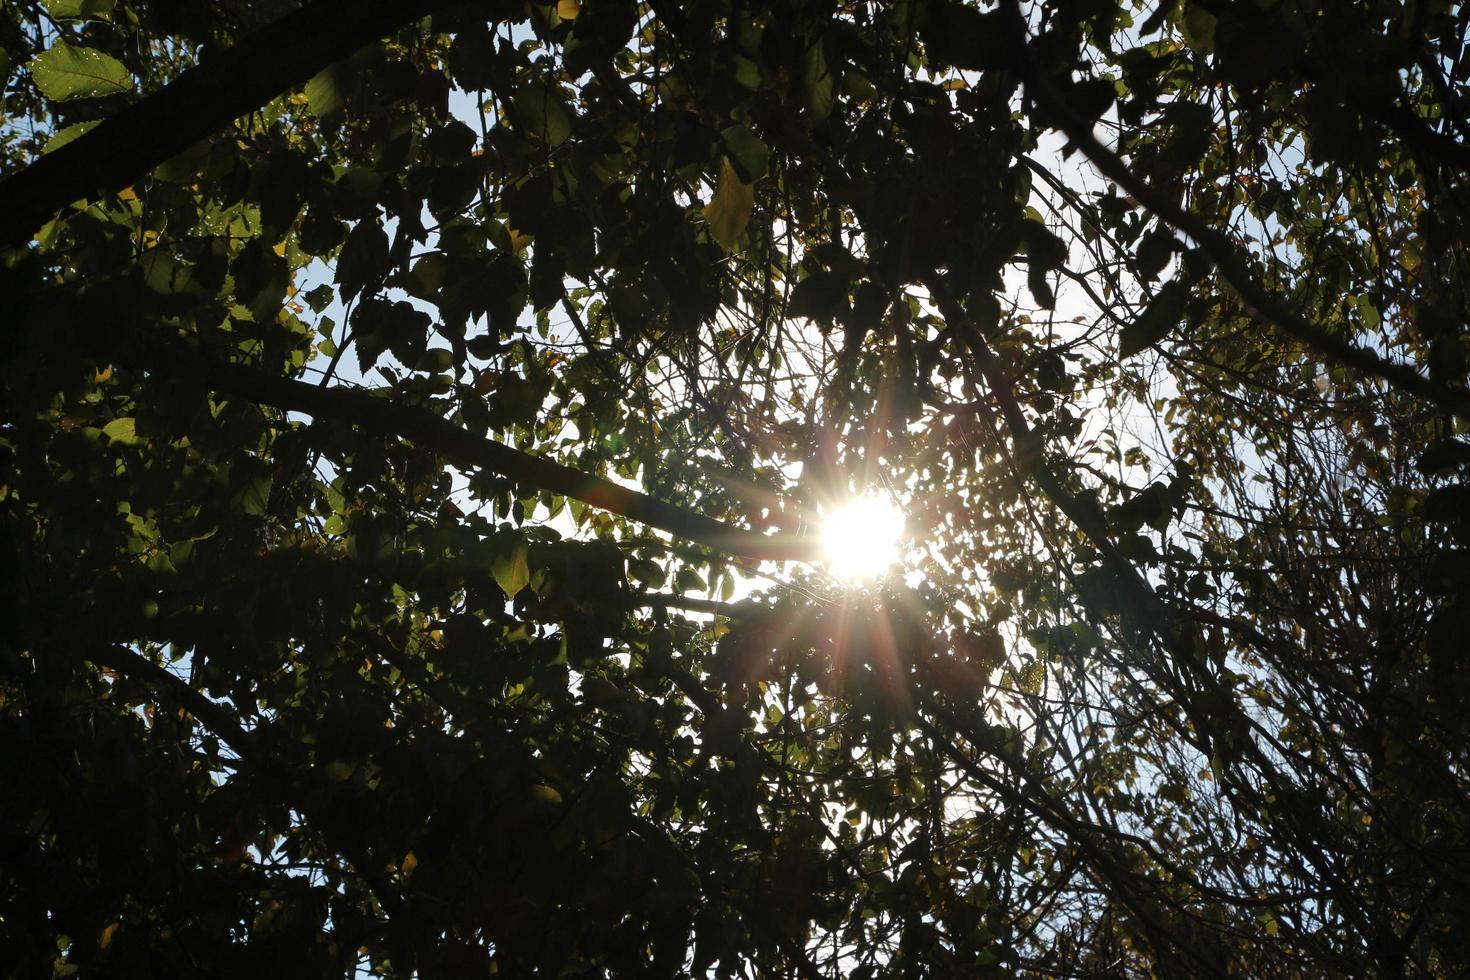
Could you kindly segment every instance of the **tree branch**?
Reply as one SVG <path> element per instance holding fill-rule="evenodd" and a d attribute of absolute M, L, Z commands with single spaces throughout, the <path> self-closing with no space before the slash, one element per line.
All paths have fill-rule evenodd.
<path fill-rule="evenodd" d="M 115 193 L 132 184 L 169 159 L 364 46 L 452 2 L 448 0 L 314 0 L 182 73 L 173 83 L 108 117 L 87 133 L 0 182 L 0 248 L 24 244 L 58 211 L 72 202 L 102 193 Z"/>
<path fill-rule="evenodd" d="M 748 529 L 734 528 L 712 518 L 473 433 L 423 409 L 404 406 L 372 392 L 338 387 L 326 388 L 203 357 L 152 347 L 130 346 L 116 355 L 119 362 L 186 382 L 193 381 L 218 391 L 319 418 L 337 419 L 380 434 L 404 438 L 458 462 L 493 472 L 527 485 L 578 500 L 598 508 L 729 554 L 756 560 L 809 561 L 815 558 L 818 545 L 812 537 L 783 534 L 768 536 Z"/>
<path fill-rule="evenodd" d="M 1260 284 L 1247 263 L 1227 236 L 1176 203 L 1171 197 L 1134 173 L 1118 154 L 1104 146 L 1093 134 L 1091 123 L 1073 111 L 1065 95 L 1041 72 L 1031 55 L 1027 28 L 1018 0 L 1008 0 L 1002 6 L 1016 53 L 1015 65 L 1031 98 L 1045 109 L 1062 133 L 1086 155 L 1101 173 L 1131 195 L 1152 214 L 1196 242 L 1215 264 L 1220 276 L 1250 308 L 1267 321 L 1313 349 L 1340 362 L 1391 383 L 1450 411 L 1470 412 L 1470 390 L 1429 379 L 1405 362 L 1392 360 L 1353 343 L 1298 315 L 1284 300 Z"/>

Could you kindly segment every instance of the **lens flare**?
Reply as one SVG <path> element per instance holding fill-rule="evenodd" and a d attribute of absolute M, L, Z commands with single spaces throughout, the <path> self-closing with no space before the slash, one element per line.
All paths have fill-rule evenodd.
<path fill-rule="evenodd" d="M 840 578 L 853 583 L 879 577 L 900 558 L 899 543 L 904 530 L 905 520 L 903 513 L 890 498 L 870 493 L 850 499 L 834 508 L 824 519 L 822 533 L 824 554 L 829 570 Z"/>

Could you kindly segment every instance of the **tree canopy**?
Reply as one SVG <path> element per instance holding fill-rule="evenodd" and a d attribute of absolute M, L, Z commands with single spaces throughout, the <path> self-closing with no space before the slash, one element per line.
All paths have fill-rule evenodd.
<path fill-rule="evenodd" d="M 6 975 L 741 977 L 1460 976 L 1470 970 L 1470 641 L 1470 276 L 1470 6 L 1445 0 L 896 0 L 886 3 L 714 0 L 13 0 L 0 8 L 0 287 L 0 531 L 11 572 L 0 643 L 0 964 Z M 823 550 L 822 526 L 846 500 L 877 494 L 903 509 L 902 559 L 884 574 L 854 581 Z"/>

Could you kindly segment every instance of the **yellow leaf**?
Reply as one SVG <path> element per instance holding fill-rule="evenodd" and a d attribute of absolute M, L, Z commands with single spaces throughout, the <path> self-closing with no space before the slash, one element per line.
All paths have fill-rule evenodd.
<path fill-rule="evenodd" d="M 562 803 L 562 796 L 555 788 L 542 784 L 534 784 L 529 787 L 529 796 L 540 803 L 557 804 Z"/>
<path fill-rule="evenodd" d="M 731 249 L 745 229 L 751 216 L 754 200 L 753 186 L 742 181 L 728 158 L 722 158 L 721 172 L 718 185 L 713 199 L 703 210 L 713 238 L 727 251 Z"/>
<path fill-rule="evenodd" d="M 118 192 L 118 198 L 123 201 L 134 201 L 138 200 L 138 196 L 133 187 L 129 186 L 124 188 Z"/>
<path fill-rule="evenodd" d="M 578 16 L 581 6 L 580 0 L 559 0 L 557 7 L 557 13 L 560 18 L 564 20 L 573 20 Z"/>
<path fill-rule="evenodd" d="M 418 860 L 414 852 L 410 851 L 404 858 L 400 867 L 400 871 L 404 878 L 411 876 L 418 864 Z"/>
<path fill-rule="evenodd" d="M 98 943 L 99 949 L 107 949 L 112 941 L 114 935 L 119 927 L 119 922 L 113 921 L 104 926 L 101 931 Z"/>
<path fill-rule="evenodd" d="M 513 251 L 518 254 L 524 251 L 534 240 L 534 236 L 530 234 L 522 232 L 512 226 L 507 225 L 506 228 L 511 241 Z"/>

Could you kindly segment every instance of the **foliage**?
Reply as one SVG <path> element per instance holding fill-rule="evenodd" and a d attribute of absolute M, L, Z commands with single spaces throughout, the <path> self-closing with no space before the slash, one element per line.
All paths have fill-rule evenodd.
<path fill-rule="evenodd" d="M 1462 911 L 1470 902 L 1466 633 L 1470 626 L 1466 248 L 1470 9 L 1448 0 L 1162 0 L 633 3 L 629 0 L 193 4 L 167 0 L 19 0 L 0 9 L 0 270 L 7 302 L 0 423 L 0 523 L 12 573 L 0 659 L 0 960 L 7 975 L 271 973 L 454 976 L 1458 976 L 1470 969 Z M 904 500 L 911 539 L 905 574 L 851 586 L 811 560 L 821 510 L 875 485 Z"/>

